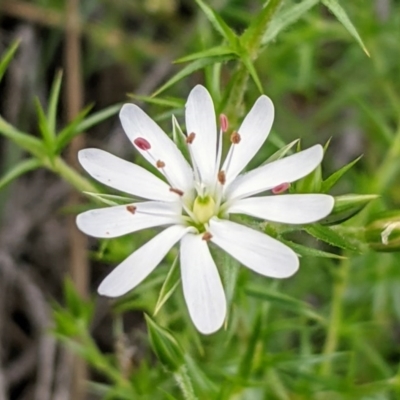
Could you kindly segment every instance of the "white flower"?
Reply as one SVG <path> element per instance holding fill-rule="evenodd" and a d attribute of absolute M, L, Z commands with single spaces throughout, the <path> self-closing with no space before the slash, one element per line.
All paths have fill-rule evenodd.
<path fill-rule="evenodd" d="M 291 249 L 277 240 L 257 231 L 228 220 L 230 214 L 244 214 L 264 220 L 290 224 L 304 224 L 317 221 L 331 212 L 334 202 L 333 197 L 322 194 L 288 194 L 272 195 L 313 171 L 323 159 L 323 148 L 318 145 L 242 174 L 243 170 L 267 138 L 274 118 L 274 108 L 270 99 L 264 95 L 259 97 L 236 133 L 232 133 L 230 150 L 221 167 L 222 137 L 227 128 L 226 117 L 221 117 L 221 129 L 217 130 L 215 113 L 211 96 L 205 88 L 198 85 L 190 93 L 186 106 L 187 145 L 191 159 L 191 166 L 176 145 L 147 114 L 134 104 L 127 104 L 122 107 L 120 117 L 125 132 L 138 151 L 164 175 L 164 181 L 140 166 L 127 162 L 99 149 L 86 149 L 79 152 L 80 163 L 91 176 L 100 182 L 113 188 L 146 200 L 132 204 L 91 210 L 77 216 L 77 226 L 86 234 L 100 238 L 113 238 L 151 227 L 166 226 L 164 230 L 128 257 L 105 278 L 98 290 L 100 294 L 112 297 L 121 296 L 135 287 L 151 273 L 175 244 L 180 240 L 180 261 L 183 290 L 189 313 L 197 329 L 204 334 L 213 333 L 221 327 L 226 316 L 226 300 L 220 277 L 207 244 L 212 242 L 250 269 L 262 275 L 275 278 L 286 278 L 295 273 L 299 265 L 298 257 Z M 270 195 L 254 196 L 270 190 Z"/>

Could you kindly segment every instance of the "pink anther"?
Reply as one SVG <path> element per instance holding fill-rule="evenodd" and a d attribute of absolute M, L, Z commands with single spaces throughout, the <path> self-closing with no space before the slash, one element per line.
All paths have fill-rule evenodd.
<path fill-rule="evenodd" d="M 145 139 L 141 137 L 137 137 L 139 138 L 134 139 L 133 143 L 140 149 L 144 151 L 146 151 L 150 149 L 151 147 L 150 143 Z"/>
<path fill-rule="evenodd" d="M 228 128 L 229 128 L 229 124 L 228 117 L 224 114 L 220 114 L 220 124 L 222 132 L 227 132 Z"/>
<path fill-rule="evenodd" d="M 286 182 L 285 182 L 273 188 L 272 191 L 273 194 L 280 194 L 284 192 L 290 187 L 290 183 Z"/>

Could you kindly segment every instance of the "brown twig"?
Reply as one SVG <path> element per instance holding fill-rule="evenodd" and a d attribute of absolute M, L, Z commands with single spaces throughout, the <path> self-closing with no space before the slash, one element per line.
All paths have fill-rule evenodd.
<path fill-rule="evenodd" d="M 79 0 L 67 0 L 67 7 L 65 58 L 66 80 L 66 95 L 67 117 L 68 121 L 72 121 L 78 114 L 83 106 L 83 91 L 81 67 L 81 57 L 80 42 L 81 38 L 80 23 Z M 88 240 L 77 228 L 75 222 L 75 218 L 70 217 L 68 221 L 70 252 L 70 274 L 79 294 L 84 298 L 88 297 L 89 265 L 86 251 Z M 84 398 L 84 384 L 87 374 L 87 368 L 85 362 L 76 356 L 73 361 L 72 387 L 71 398 L 75 400 L 79 400 Z M 79 170 L 79 164 L 77 160 L 77 152 L 84 147 L 84 138 L 81 134 L 73 139 L 68 150 L 67 157 L 68 163 Z M 74 191 L 70 195 L 69 206 L 74 206 L 80 203 L 80 195 Z"/>

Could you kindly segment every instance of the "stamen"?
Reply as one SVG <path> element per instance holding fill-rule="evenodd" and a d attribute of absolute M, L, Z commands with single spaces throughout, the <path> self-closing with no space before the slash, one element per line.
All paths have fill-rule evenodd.
<path fill-rule="evenodd" d="M 192 144 L 195 138 L 196 134 L 193 132 L 192 132 L 187 136 L 186 141 L 187 144 Z"/>
<path fill-rule="evenodd" d="M 226 182 L 226 176 L 225 172 L 221 170 L 221 171 L 218 172 L 218 180 L 223 186 Z"/>
<path fill-rule="evenodd" d="M 233 132 L 230 138 L 232 144 L 237 144 L 241 141 L 241 137 L 239 133 L 235 131 L 236 132 Z"/>
<path fill-rule="evenodd" d="M 290 187 L 290 183 L 286 182 L 285 182 L 273 188 L 272 191 L 273 194 L 280 194 L 284 192 Z"/>
<path fill-rule="evenodd" d="M 133 143 L 140 149 L 144 151 L 146 151 L 150 149 L 151 147 L 150 143 L 145 139 L 141 137 L 137 137 L 139 138 L 134 139 Z"/>
<path fill-rule="evenodd" d="M 224 114 L 220 114 L 220 124 L 222 132 L 227 132 L 227 131 L 229 127 L 229 122 L 227 116 Z"/>
<path fill-rule="evenodd" d="M 211 233 L 209 232 L 205 232 L 202 237 L 202 240 L 208 241 L 213 237 Z"/>
<path fill-rule="evenodd" d="M 126 206 L 127 211 L 133 214 L 135 214 L 137 207 L 132 205 L 127 205 L 129 206 Z"/>
<path fill-rule="evenodd" d="M 179 189 L 175 188 L 172 188 L 172 187 L 168 190 L 171 192 L 178 194 L 179 196 L 183 196 L 184 194 L 184 192 Z"/>
<path fill-rule="evenodd" d="M 165 163 L 163 161 L 159 160 L 156 162 L 156 167 L 160 169 L 164 168 L 165 167 Z"/>

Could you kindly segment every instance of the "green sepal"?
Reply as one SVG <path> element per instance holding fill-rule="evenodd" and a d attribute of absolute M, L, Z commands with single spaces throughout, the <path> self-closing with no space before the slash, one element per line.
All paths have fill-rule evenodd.
<path fill-rule="evenodd" d="M 173 114 L 172 119 L 172 125 L 173 129 L 172 134 L 173 140 L 183 155 L 186 160 L 187 160 L 190 164 L 191 160 L 188 148 L 186 141 L 186 137 L 183 132 L 175 116 Z"/>
<path fill-rule="evenodd" d="M 322 182 L 321 188 L 321 192 L 324 193 L 328 193 L 329 191 L 343 175 L 351 169 L 362 157 L 363 156 L 360 156 L 354 160 L 341 168 L 335 172 Z"/>
<path fill-rule="evenodd" d="M 294 193 L 318 193 L 321 191 L 322 181 L 322 172 L 321 165 L 318 165 L 312 172 L 303 178 L 294 183 Z"/>
<path fill-rule="evenodd" d="M 84 194 L 95 200 L 96 202 L 110 206 L 123 205 L 133 203 L 139 200 L 132 197 L 128 197 L 116 195 L 108 194 L 83 191 L 83 195 Z"/>
<path fill-rule="evenodd" d="M 183 350 L 171 332 L 160 326 L 146 314 L 144 314 L 147 326 L 149 339 L 152 349 L 159 360 L 165 367 L 171 371 L 177 371 L 184 363 L 184 354 Z"/>
<path fill-rule="evenodd" d="M 375 194 L 368 195 L 348 194 L 347 195 L 337 196 L 335 198 L 335 202 L 334 207 L 330 215 L 323 219 L 319 221 L 320 224 L 325 225 L 334 225 L 342 223 L 348 220 L 362 211 L 367 204 L 381 196 Z"/>
<path fill-rule="evenodd" d="M 299 256 L 308 257 L 328 258 L 335 259 L 343 259 L 347 258 L 340 255 L 316 249 L 286 240 L 280 239 L 280 241 L 281 241 L 294 250 Z"/>
<path fill-rule="evenodd" d="M 271 155 L 262 165 L 264 165 L 280 159 L 287 155 L 287 154 L 292 148 L 294 146 L 298 143 L 300 139 L 297 139 L 286 145 Z"/>
<path fill-rule="evenodd" d="M 176 290 L 180 282 L 178 256 L 177 256 L 169 270 L 169 271 L 160 291 L 154 311 L 153 316 L 155 317 L 162 307 Z"/>

